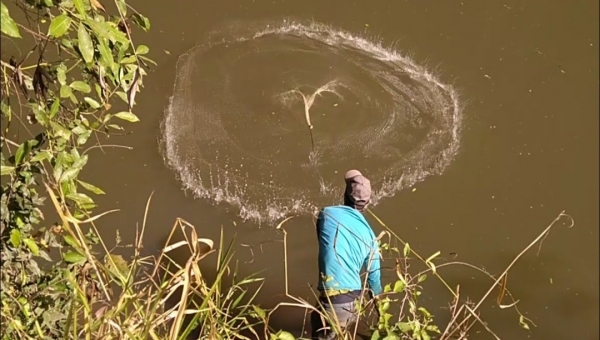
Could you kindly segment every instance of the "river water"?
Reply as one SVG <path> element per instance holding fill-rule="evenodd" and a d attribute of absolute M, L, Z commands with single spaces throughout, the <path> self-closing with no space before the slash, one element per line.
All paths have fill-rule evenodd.
<path fill-rule="evenodd" d="M 125 240 L 132 240 L 149 195 L 154 192 L 148 220 L 145 246 L 148 253 L 159 250 L 177 216 L 195 225 L 202 237 L 218 238 L 222 226 L 228 239 L 236 233 L 236 250 L 246 274 L 262 269 L 267 280 L 258 301 L 271 306 L 284 293 L 283 254 L 280 234 L 267 222 L 259 223 L 240 212 L 240 207 L 230 203 L 213 204 L 215 197 L 195 198 L 164 160 L 158 142 L 164 139 L 161 125 L 166 113 L 179 114 L 172 105 L 178 58 L 213 35 L 207 56 L 193 60 L 206 61 L 192 77 L 194 105 L 202 105 L 203 98 L 217 98 L 225 80 L 230 81 L 238 100 L 264 108 L 265 102 L 253 101 L 259 90 L 282 81 L 284 72 L 306 71 L 309 75 L 295 74 L 297 83 L 326 76 L 328 65 L 338 67 L 332 77 L 343 76 L 345 51 L 318 58 L 306 53 L 282 53 L 281 59 L 254 60 L 265 49 L 288 42 L 267 41 L 248 46 L 226 46 L 237 33 L 255 30 L 266 22 L 318 22 L 360 37 L 376 38 L 434 72 L 437 80 L 454 88 L 461 103 L 459 147 L 442 170 L 379 201 L 372 210 L 422 254 L 440 253 L 481 267 L 497 275 L 564 209 L 576 221 L 573 228 L 556 225 L 537 256 L 537 246 L 520 260 L 509 275 L 508 287 L 519 301 L 518 308 L 538 325 L 528 332 L 519 326 L 516 312 L 495 307 L 495 295 L 483 305 L 482 316 L 502 339 L 598 339 L 598 1 L 377 1 L 202 1 L 169 2 L 159 6 L 146 1 L 132 1 L 133 6 L 152 20 L 151 33 L 135 35 L 135 42 L 150 45 L 152 57 L 159 65 L 146 80 L 136 111 L 143 121 L 131 126 L 133 133 L 125 138 L 111 138 L 110 143 L 130 145 L 132 150 L 116 148 L 92 158 L 84 177 L 106 190 L 107 195 L 98 200 L 103 211 L 117 207 L 122 211 L 105 217 L 100 224 L 103 234 L 111 236 L 117 228 Z M 306 297 L 317 278 L 315 236 L 311 217 L 304 214 L 285 224 L 289 234 L 289 292 Z M 234 136 L 243 145 L 276 154 L 282 151 L 279 159 L 295 160 L 301 139 L 310 146 L 300 105 L 299 119 L 287 128 L 298 135 L 294 142 L 262 140 L 261 122 L 245 120 Z M 452 285 L 461 284 L 461 292 L 477 302 L 491 282 L 475 271 L 450 269 L 442 273 Z M 288 167 L 266 170 L 252 163 L 246 174 L 261 182 L 267 170 L 283 184 L 286 195 L 315 184 Z M 213 156 L 220 151 L 219 135 L 190 118 L 190 126 L 197 126 L 206 137 L 190 134 L 187 143 L 196 149 Z M 433 283 L 426 287 L 425 301 L 443 324 L 445 307 L 451 296 Z M 283 327 L 298 333 L 302 326 L 303 311 L 288 309 L 274 317 L 274 327 Z M 334 132 L 344 124 L 343 119 L 329 121 L 313 119 L 316 134 L 321 126 Z M 324 170 L 333 181 L 353 164 L 342 161 Z M 339 103 L 346 112 L 360 109 L 342 106 L 350 101 L 325 96 L 330 108 Z M 235 63 L 236 49 L 242 53 L 257 52 L 241 65 Z M 178 132 L 180 146 L 186 142 L 182 117 L 172 133 Z M 210 67 L 220 62 L 226 65 L 227 78 Z M 361 162 L 358 168 L 379 170 L 379 164 Z M 367 82 L 363 90 L 378 95 Z M 489 339 L 484 331 L 472 339 Z M 382 228 L 368 217 L 377 233 Z M 270 215 L 275 222 L 281 218 L 276 212 Z M 254 245 L 254 257 L 245 245 Z M 319 49 L 316 45 L 298 47 Z M 362 79 L 358 72 L 352 80 Z M 449 126 L 440 126 L 442 134 Z"/>

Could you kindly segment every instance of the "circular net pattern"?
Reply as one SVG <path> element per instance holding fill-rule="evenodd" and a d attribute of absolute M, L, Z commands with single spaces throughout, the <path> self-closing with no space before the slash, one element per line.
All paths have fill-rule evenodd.
<path fill-rule="evenodd" d="M 241 217 L 259 222 L 273 223 L 290 214 L 312 213 L 321 206 L 340 203 L 344 186 L 343 173 L 355 167 L 371 180 L 373 188 L 372 205 L 431 175 L 441 174 L 458 151 L 461 111 L 455 90 L 439 81 L 425 69 L 399 53 L 363 38 L 320 24 L 283 23 L 256 30 L 233 29 L 213 34 L 207 42 L 193 48 L 179 57 L 173 94 L 162 124 L 162 151 L 166 162 L 182 182 L 184 189 L 192 191 L 197 197 L 230 204 L 236 208 Z"/>

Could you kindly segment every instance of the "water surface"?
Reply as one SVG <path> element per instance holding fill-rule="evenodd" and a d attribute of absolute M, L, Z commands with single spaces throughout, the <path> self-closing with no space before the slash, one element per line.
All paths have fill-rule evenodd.
<path fill-rule="evenodd" d="M 519 327 L 516 313 L 496 308 L 492 300 L 484 306 L 483 316 L 502 339 L 598 339 L 598 2 L 520 1 L 490 2 L 318 1 L 183 1 L 155 6 L 140 0 L 132 4 L 153 21 L 150 35 L 136 35 L 135 42 L 150 45 L 153 57 L 160 65 L 147 79 L 137 109 L 142 121 L 132 127 L 133 135 L 110 141 L 131 145 L 134 150 L 115 149 L 91 159 L 85 178 L 108 191 L 105 199 L 99 201 L 102 209 L 121 208 L 121 213 L 105 217 L 100 227 L 107 236 L 119 229 L 123 237 L 133 238 L 136 223 L 141 222 L 147 197 L 154 191 L 145 245 L 148 251 L 159 249 L 176 217 L 182 217 L 196 225 L 203 237 L 218 237 L 221 225 L 229 237 L 237 232 L 237 243 L 255 245 L 282 237 L 271 227 L 239 219 L 239 209 L 229 204 L 213 205 L 210 199 L 194 199 L 192 191 L 183 192 L 182 183 L 165 164 L 159 151 L 160 125 L 172 97 L 178 57 L 204 41 L 207 33 L 242 23 L 289 19 L 323 23 L 359 35 L 378 38 L 434 73 L 442 83 L 452 84 L 464 102 L 460 149 L 443 173 L 416 183 L 415 189 L 401 190 L 373 208 L 377 214 L 424 255 L 440 250 L 444 256 L 455 252 L 459 258 L 497 274 L 564 209 L 577 221 L 574 229 L 555 228 L 545 242 L 539 256 L 535 250 L 525 255 L 510 274 L 509 288 L 520 301 L 518 307 L 539 326 L 528 332 Z M 316 243 L 311 217 L 300 217 L 289 222 L 291 293 L 308 296 L 308 285 L 316 283 Z M 267 242 L 244 269 L 247 273 L 266 268 L 267 283 L 260 300 L 272 304 L 283 291 L 282 244 Z M 444 273 L 452 284 L 461 284 L 461 291 L 477 301 L 490 284 L 483 276 L 464 269 Z M 426 302 L 443 321 L 443 308 L 450 297 L 434 283 L 427 287 Z M 279 326 L 298 331 L 304 313 L 289 310 L 275 318 Z M 251 103 L 255 88 L 236 78 L 235 90 Z M 302 53 L 285 55 L 286 64 L 309 68 Z M 237 251 L 247 262 L 251 258 L 248 248 L 240 246 Z M 281 74 L 260 74 L 266 84 Z M 252 71 L 238 66 L 237 75 Z M 371 219 L 376 232 L 382 229 Z M 282 141 L 281 147 L 296 148 Z M 473 338 L 487 339 L 482 333 Z M 260 84 L 255 78 L 247 83 Z"/>

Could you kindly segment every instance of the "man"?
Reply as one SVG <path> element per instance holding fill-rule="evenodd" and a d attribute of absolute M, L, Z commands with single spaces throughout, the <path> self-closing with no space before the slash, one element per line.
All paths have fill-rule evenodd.
<path fill-rule="evenodd" d="M 382 292 L 380 277 L 380 256 L 378 244 L 373 231 L 361 212 L 370 204 L 371 190 L 370 181 L 357 170 L 349 170 L 345 176 L 346 186 L 344 196 L 344 205 L 326 207 L 320 211 L 316 225 L 317 236 L 319 245 L 318 265 L 320 274 L 317 288 L 320 294 L 318 308 L 322 313 L 324 312 L 343 329 L 356 321 L 356 304 L 363 294 L 365 280 L 360 276 L 361 268 L 366 267 L 368 288 L 377 296 Z M 327 339 L 334 339 L 336 335 L 331 325 L 326 325 L 320 313 L 313 310 L 311 317 L 312 338 L 316 340 Z"/>

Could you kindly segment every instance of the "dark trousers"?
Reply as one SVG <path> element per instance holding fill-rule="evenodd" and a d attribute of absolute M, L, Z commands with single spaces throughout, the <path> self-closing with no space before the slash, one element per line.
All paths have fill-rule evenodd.
<path fill-rule="evenodd" d="M 360 296 L 360 292 L 354 292 L 352 293 L 331 297 L 329 300 L 325 297 L 321 297 L 319 303 L 316 307 L 318 311 L 312 311 L 310 316 L 311 328 L 311 339 L 316 340 L 331 340 L 336 339 L 335 327 L 330 326 L 322 314 L 326 314 L 328 319 L 333 320 L 342 330 L 354 323 L 358 318 L 356 307 Z"/>

